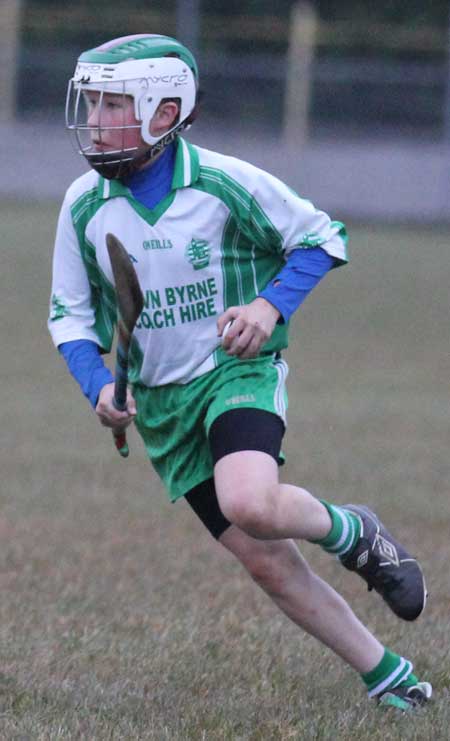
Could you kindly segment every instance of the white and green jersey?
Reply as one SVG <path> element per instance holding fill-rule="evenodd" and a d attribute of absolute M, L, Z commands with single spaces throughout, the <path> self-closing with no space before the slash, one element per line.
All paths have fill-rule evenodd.
<path fill-rule="evenodd" d="M 106 245 L 106 234 L 112 231 L 125 246 L 135 267 L 144 296 L 145 305 L 134 330 L 130 362 L 130 380 L 150 387 L 171 383 L 184 384 L 227 361 L 228 357 L 220 348 L 216 321 L 226 308 L 251 302 L 280 270 L 292 250 L 320 246 L 340 263 L 346 262 L 346 237 L 344 227 L 297 195 L 275 177 L 245 162 L 197 147 L 179 137 L 171 193 L 152 210 L 140 204 L 120 181 L 103 179 L 94 170 L 77 179 L 68 190 L 59 217 L 54 255 L 52 292 L 49 328 L 55 345 L 78 339 L 94 340 L 106 353 L 111 349 L 116 316 L 114 283 Z M 287 345 L 287 325 L 279 324 L 263 350 L 269 352 L 279 351 Z"/>

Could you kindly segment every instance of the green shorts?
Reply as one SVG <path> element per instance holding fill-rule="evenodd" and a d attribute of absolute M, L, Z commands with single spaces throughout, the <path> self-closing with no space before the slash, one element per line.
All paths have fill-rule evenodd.
<path fill-rule="evenodd" d="M 213 464 L 208 441 L 208 433 L 213 422 L 221 415 L 228 411 L 241 408 L 255 408 L 276 414 L 286 424 L 287 395 L 285 383 L 289 368 L 284 360 L 271 354 L 244 361 L 232 358 L 224 364 L 184 385 L 174 384 L 150 388 L 136 384 L 133 390 L 137 405 L 136 426 L 142 438 L 151 462 L 168 489 L 170 499 L 174 501 L 202 482 L 213 476 Z"/>

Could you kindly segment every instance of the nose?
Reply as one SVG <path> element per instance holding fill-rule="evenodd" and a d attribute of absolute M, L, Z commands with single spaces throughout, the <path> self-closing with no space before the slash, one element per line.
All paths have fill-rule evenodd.
<path fill-rule="evenodd" d="M 87 122 L 89 126 L 98 126 L 99 122 L 99 115 L 98 106 L 92 106 L 92 107 L 88 113 Z"/>
<path fill-rule="evenodd" d="M 90 109 L 87 119 L 87 124 L 90 128 L 89 133 L 91 141 L 94 145 L 102 143 L 102 132 L 100 126 L 100 117 L 99 107 L 96 105 Z"/>

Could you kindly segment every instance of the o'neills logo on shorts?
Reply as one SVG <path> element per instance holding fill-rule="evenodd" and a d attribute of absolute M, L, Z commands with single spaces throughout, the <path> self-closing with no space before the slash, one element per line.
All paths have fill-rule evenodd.
<path fill-rule="evenodd" d="M 245 403 L 251 403 L 256 401 L 254 394 L 245 394 L 231 397 L 225 400 L 225 403 L 227 406 L 232 405 L 237 405 Z"/>

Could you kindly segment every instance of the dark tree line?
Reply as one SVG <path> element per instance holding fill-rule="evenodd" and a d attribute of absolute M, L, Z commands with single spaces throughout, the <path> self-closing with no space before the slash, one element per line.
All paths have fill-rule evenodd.
<path fill-rule="evenodd" d="M 361 0 L 308 0 L 315 5 L 321 18 L 325 20 L 365 20 L 382 21 L 416 27 L 421 24 L 439 26 L 448 22 L 449 12 L 449 0 L 376 0 L 376 2 L 361 2 Z M 267 15 L 275 14 L 287 16 L 295 0 L 277 0 L 275 11 L 273 0 L 204 0 L 200 4 L 202 14 L 228 15 L 232 14 Z M 173 11 L 176 6 L 176 0 L 152 0 L 151 7 L 156 10 Z M 25 5 L 40 7 L 60 6 L 60 0 L 26 0 Z M 123 0 L 96 0 L 96 9 L 118 7 L 123 8 Z M 127 5 L 142 9 L 149 8 L 149 0 L 128 0 Z M 78 0 L 77 6 L 92 7 L 92 0 Z"/>

